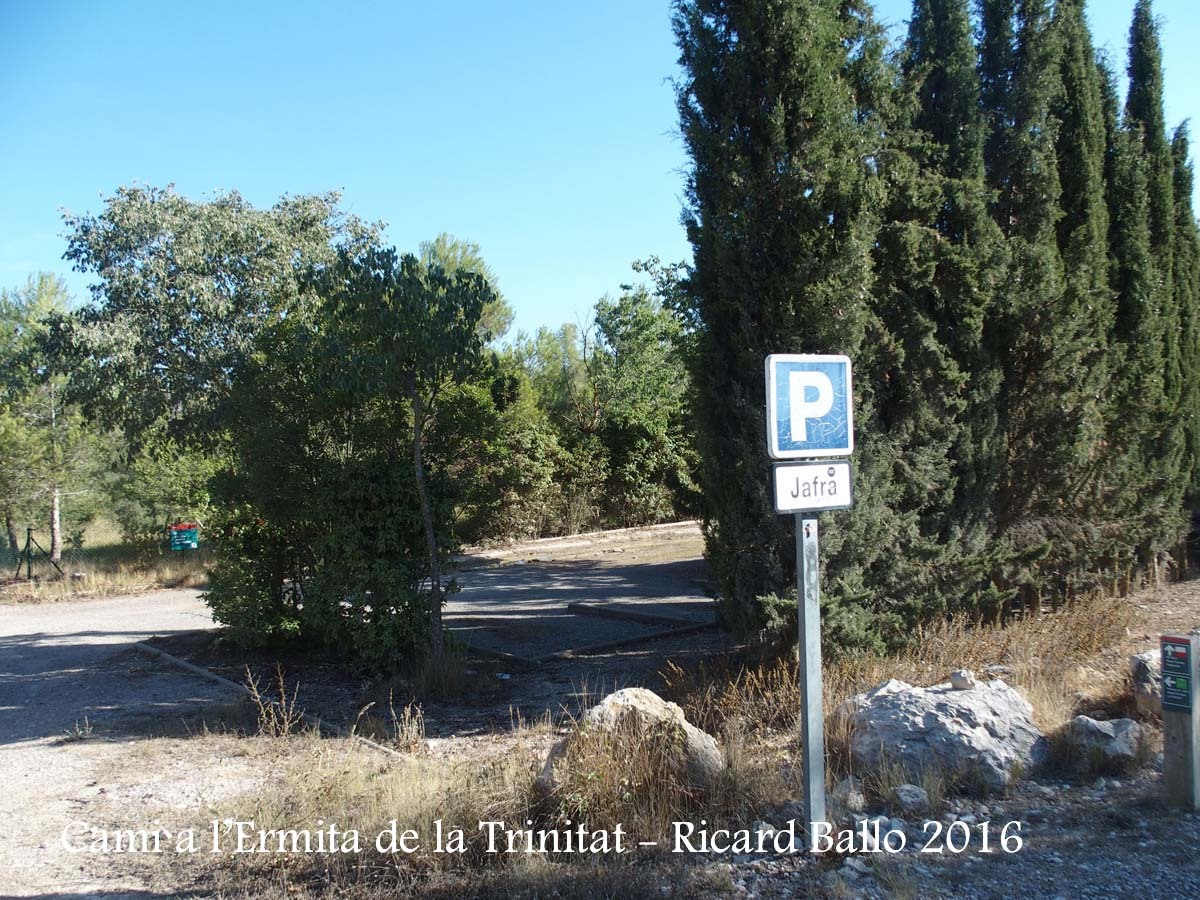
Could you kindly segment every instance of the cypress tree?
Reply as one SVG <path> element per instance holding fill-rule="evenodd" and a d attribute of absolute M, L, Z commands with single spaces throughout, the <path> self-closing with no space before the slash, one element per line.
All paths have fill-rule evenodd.
<path fill-rule="evenodd" d="M 903 371 L 885 381 L 888 397 L 880 402 L 882 420 L 905 429 L 901 454 L 921 474 L 897 479 L 913 493 L 902 500 L 903 508 L 920 510 L 924 532 L 935 537 L 947 559 L 981 553 L 990 538 L 991 502 L 999 463 L 995 403 L 1001 373 L 983 338 L 984 323 L 1004 269 L 1004 240 L 989 215 L 983 162 L 985 132 L 967 0 L 916 0 L 901 61 L 901 98 L 885 170 L 889 185 L 889 202 L 877 246 L 877 295 L 883 320 L 903 348 Z M 945 599 L 930 596 L 923 605 L 944 603 Z"/>
<path fill-rule="evenodd" d="M 1179 425 L 1184 435 L 1185 457 L 1182 469 L 1185 479 L 1188 506 L 1195 507 L 1200 477 L 1200 237 L 1192 205 L 1194 175 L 1190 157 L 1190 144 L 1187 124 L 1177 127 L 1172 139 L 1174 212 L 1175 216 L 1173 267 L 1173 292 L 1180 318 L 1180 355 L 1183 377 L 1178 409 Z"/>
<path fill-rule="evenodd" d="M 1174 163 L 1164 121 L 1161 49 L 1150 0 L 1137 0 L 1130 29 L 1128 66 L 1129 84 L 1123 124 L 1127 134 L 1127 153 L 1140 155 L 1140 162 L 1128 161 L 1127 166 L 1139 168 L 1138 181 L 1144 178 L 1148 247 L 1146 284 L 1125 282 L 1134 293 L 1127 300 L 1127 309 L 1141 305 L 1145 316 L 1159 319 L 1150 330 L 1160 346 L 1136 349 L 1145 355 L 1145 363 L 1161 366 L 1158 377 L 1151 377 L 1156 397 L 1162 400 L 1143 423 L 1141 459 L 1153 475 L 1143 514 L 1146 537 L 1141 553 L 1143 563 L 1157 563 L 1157 552 L 1175 544 L 1182 526 L 1182 503 L 1190 473 L 1185 457 L 1186 427 L 1182 409 L 1185 395 L 1181 337 L 1181 309 L 1173 274 L 1176 219 L 1174 208 Z M 1126 264 L 1126 277 L 1132 274 L 1128 266 L 1141 264 L 1140 235 L 1132 247 L 1124 242 L 1117 254 L 1135 254 Z"/>
<path fill-rule="evenodd" d="M 1125 123 L 1128 128 L 1140 128 L 1141 146 L 1149 161 L 1148 177 L 1151 250 L 1164 285 L 1170 284 L 1173 236 L 1176 223 L 1173 207 L 1174 203 L 1173 160 L 1166 130 L 1163 103 L 1162 53 L 1158 33 L 1158 25 L 1153 16 L 1150 0 L 1138 0 L 1135 6 L 1129 36 L 1128 76 L 1129 84 L 1125 108 Z M 1178 376 L 1177 372 L 1167 374 L 1170 384 Z"/>
<path fill-rule="evenodd" d="M 1106 80 L 1109 170 L 1108 203 L 1110 214 L 1111 285 L 1117 301 L 1110 343 L 1112 360 L 1119 363 L 1110 394 L 1106 428 L 1109 446 L 1106 491 L 1113 518 L 1122 524 L 1121 543 L 1145 563 L 1151 546 L 1156 543 L 1157 524 L 1168 511 L 1164 501 L 1166 480 L 1159 462 L 1162 450 L 1162 424 L 1166 417 L 1162 324 L 1159 291 L 1152 252 L 1148 190 L 1148 161 L 1142 152 L 1140 127 L 1111 126 L 1116 89 L 1109 71 Z"/>
<path fill-rule="evenodd" d="M 982 0 L 981 82 L 994 108 L 991 140 L 991 182 L 998 195 L 992 211 L 1008 240 L 1011 258 L 1002 300 L 994 309 L 989 328 L 1004 370 L 998 406 L 1006 455 L 995 497 L 997 530 L 1020 547 L 1042 542 L 1044 529 L 1030 519 L 1063 514 L 1063 481 L 1078 459 L 1084 402 L 1079 390 L 1080 360 L 1088 346 L 1065 300 L 1064 273 L 1058 242 L 1061 188 L 1057 163 L 1058 120 L 1055 114 L 1062 101 L 1062 37 L 1051 22 L 1047 0 Z"/>
<path fill-rule="evenodd" d="M 823 517 L 822 551 L 827 570 L 824 593 L 833 607 L 846 600 L 843 617 L 827 609 L 830 638 L 866 642 L 872 637 L 851 601 L 873 595 L 882 570 L 899 557 L 894 545 L 911 525 L 896 520 L 891 508 L 893 458 L 886 442 L 874 440 L 876 360 L 891 342 L 872 312 L 870 259 L 882 191 L 871 162 L 879 153 L 880 125 L 870 104 L 883 93 L 882 36 L 866 8 L 833 0 L 752 0 L 734 5 L 717 0 L 678 0 L 672 16 L 684 74 L 677 90 L 681 130 L 691 158 L 685 218 L 695 262 L 687 286 L 698 331 L 694 367 L 707 552 L 729 619 L 743 627 L 760 624 L 759 597 L 788 590 L 794 568 L 792 521 L 772 512 L 765 442 L 763 357 L 770 352 L 844 352 L 855 361 L 856 444 L 855 511 Z"/>
<path fill-rule="evenodd" d="M 1016 0 L 979 0 L 980 35 L 979 40 L 979 76 L 981 87 L 981 98 L 987 119 L 987 133 L 985 139 L 985 165 L 988 183 L 993 190 L 992 210 L 995 220 L 1004 228 L 1009 219 L 1007 202 L 1010 195 L 1013 129 L 1013 90 L 1017 61 L 1015 23 L 1016 19 Z"/>
<path fill-rule="evenodd" d="M 1061 508 L 1081 520 L 1103 525 L 1108 516 L 1100 497 L 1100 461 L 1103 449 L 1105 396 L 1112 376 L 1108 355 L 1108 336 L 1113 324 L 1113 299 L 1108 280 L 1108 240 L 1109 218 L 1105 193 L 1106 137 L 1103 87 L 1085 17 L 1083 0 L 1058 0 L 1053 23 L 1059 45 L 1061 88 L 1052 105 L 1051 116 L 1059 123 L 1055 150 L 1061 193 L 1059 203 L 1062 213 L 1056 228 L 1057 244 L 1063 267 L 1063 292 L 1056 340 L 1067 334 L 1053 368 L 1060 376 L 1062 415 L 1059 436 L 1063 453 L 1058 470 L 1050 475 L 1060 483 Z"/>

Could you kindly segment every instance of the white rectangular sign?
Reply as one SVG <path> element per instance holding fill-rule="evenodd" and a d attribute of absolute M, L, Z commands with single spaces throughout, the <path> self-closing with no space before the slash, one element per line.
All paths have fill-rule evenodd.
<path fill-rule="evenodd" d="M 853 432 L 851 366 L 849 358 L 842 355 L 794 354 L 770 354 L 766 360 L 766 390 L 768 453 L 774 459 L 808 458 L 851 455 L 853 449 Z"/>
<path fill-rule="evenodd" d="M 845 460 L 826 460 L 810 462 L 776 464 L 773 468 L 774 506 L 777 513 L 807 512 L 850 508 L 852 504 L 852 476 L 850 462 Z"/>

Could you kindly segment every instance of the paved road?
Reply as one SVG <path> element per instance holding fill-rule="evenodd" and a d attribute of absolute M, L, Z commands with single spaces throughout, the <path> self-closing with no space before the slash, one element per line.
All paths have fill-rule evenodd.
<path fill-rule="evenodd" d="M 164 590 L 136 596 L 49 604 L 0 606 L 0 753 L 11 743 L 59 735 L 87 717 L 90 723 L 101 723 L 122 713 L 146 709 L 163 710 L 164 704 L 187 703 L 192 692 L 198 701 L 212 695 L 205 680 L 171 673 L 163 691 L 151 680 L 122 678 L 105 672 L 107 662 L 146 637 L 216 627 L 196 590 Z M 196 690 L 181 690 L 181 684 Z"/>
<path fill-rule="evenodd" d="M 684 559 L 656 560 L 626 564 L 579 561 L 509 565 L 464 572 L 456 576 L 461 590 L 446 604 L 446 625 L 470 645 L 481 649 L 502 651 L 526 659 L 663 633 L 665 625 L 572 613 L 572 604 L 582 603 L 591 608 L 627 614 L 660 617 L 665 621 L 696 625 L 714 620 L 713 602 L 705 594 L 706 569 L 702 559 L 696 556 Z"/>

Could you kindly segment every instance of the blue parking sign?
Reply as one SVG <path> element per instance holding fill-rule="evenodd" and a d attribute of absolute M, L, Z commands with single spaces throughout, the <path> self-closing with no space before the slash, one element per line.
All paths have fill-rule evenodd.
<path fill-rule="evenodd" d="M 766 361 L 768 454 L 775 459 L 824 457 L 850 455 L 853 451 L 853 435 L 851 363 L 845 355 L 771 354 Z"/>

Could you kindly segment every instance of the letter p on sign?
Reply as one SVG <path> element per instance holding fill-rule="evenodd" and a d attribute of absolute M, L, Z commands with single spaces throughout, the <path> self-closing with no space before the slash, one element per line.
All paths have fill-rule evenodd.
<path fill-rule="evenodd" d="M 790 403 L 791 437 L 798 442 L 807 442 L 807 421 L 811 419 L 821 419 L 831 411 L 834 399 L 833 384 L 827 375 L 819 371 L 791 371 L 788 376 L 790 381 Z"/>
<path fill-rule="evenodd" d="M 774 459 L 811 458 L 851 455 L 853 445 L 851 363 L 844 355 L 774 354 L 767 357 L 766 364 L 768 454 Z"/>

